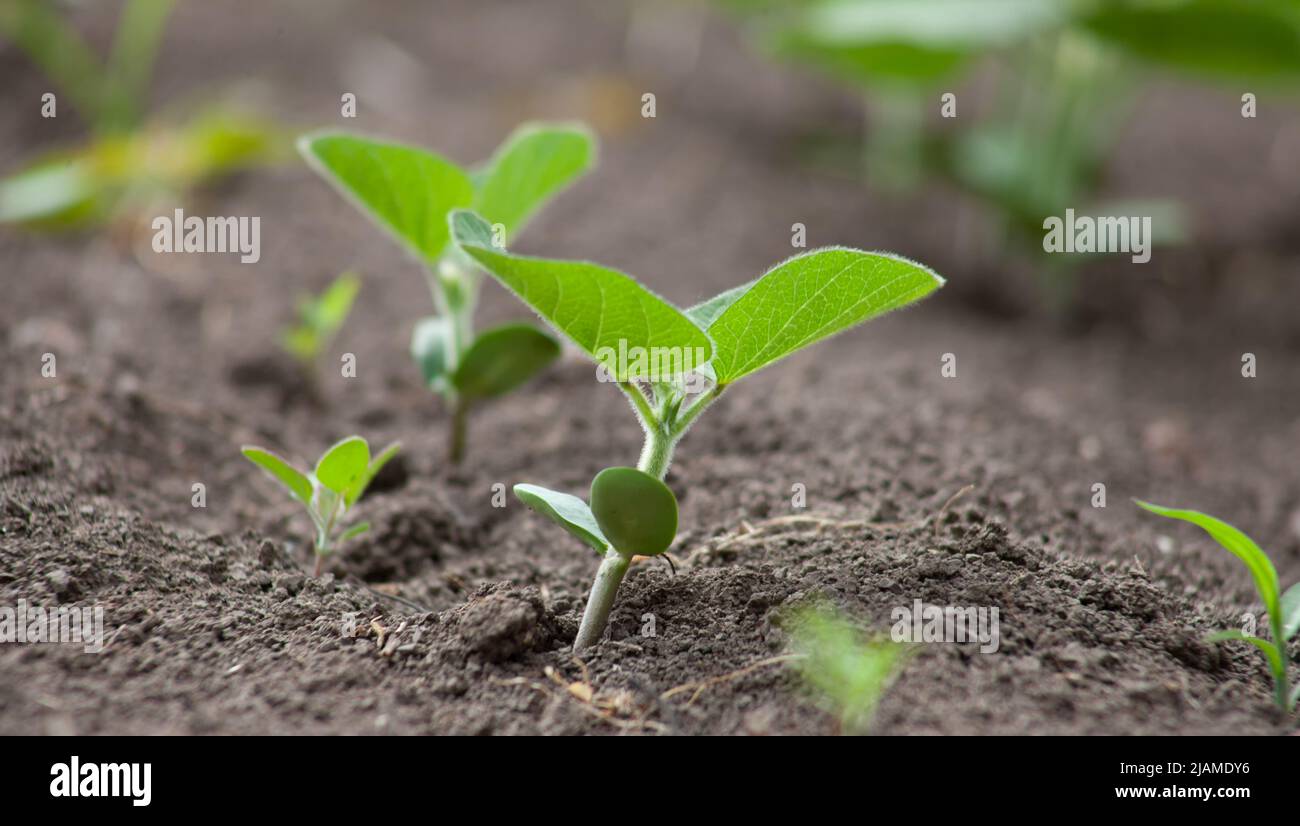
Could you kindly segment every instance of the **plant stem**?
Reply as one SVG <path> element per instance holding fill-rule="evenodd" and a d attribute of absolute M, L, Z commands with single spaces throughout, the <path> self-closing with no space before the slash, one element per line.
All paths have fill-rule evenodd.
<path fill-rule="evenodd" d="M 1284 712 L 1290 711 L 1289 660 L 1289 653 L 1287 641 L 1284 635 L 1280 616 L 1272 616 L 1275 612 L 1270 612 L 1270 622 L 1273 639 L 1278 652 L 1280 664 L 1280 672 L 1275 680 L 1276 701 Z"/>
<path fill-rule="evenodd" d="M 647 426 L 645 442 L 637 468 L 647 474 L 662 480 L 666 474 L 670 464 L 677 439 L 667 434 L 658 426 Z"/>
<path fill-rule="evenodd" d="M 603 635 L 616 594 L 630 564 L 630 556 L 625 556 L 611 548 L 606 554 L 598 570 L 582 619 L 573 650 L 575 655 L 594 645 Z"/>
<path fill-rule="evenodd" d="M 670 465 L 675 445 L 695 418 L 721 394 L 722 387 L 716 387 L 698 398 L 682 413 L 675 405 L 657 404 L 658 412 L 651 407 L 642 391 L 632 382 L 621 382 L 620 386 L 629 396 L 645 430 L 645 441 L 638 465 L 639 470 L 662 480 Z M 625 556 L 611 548 L 606 554 L 598 570 L 583 616 L 573 650 L 575 654 L 595 644 L 603 635 L 616 594 L 630 564 L 631 555 Z"/>
<path fill-rule="evenodd" d="M 639 390 L 633 385 L 624 385 L 623 388 L 633 400 L 645 432 L 645 440 L 638 465 L 639 470 L 662 480 L 670 466 L 675 446 L 695 419 L 721 394 L 723 387 L 716 387 L 698 397 L 683 410 L 679 409 L 666 421 L 652 410 Z"/>
<path fill-rule="evenodd" d="M 464 458 L 467 440 L 468 416 L 469 404 L 458 395 L 452 403 L 452 417 L 449 434 L 449 446 L 448 450 L 449 460 L 454 464 L 460 464 Z"/>
<path fill-rule="evenodd" d="M 323 564 L 325 557 L 324 555 L 318 553 L 316 556 L 313 577 L 318 579 L 322 574 Z"/>

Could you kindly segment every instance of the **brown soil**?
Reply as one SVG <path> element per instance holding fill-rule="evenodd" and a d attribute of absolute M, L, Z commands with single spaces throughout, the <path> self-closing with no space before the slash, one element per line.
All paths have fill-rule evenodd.
<path fill-rule="evenodd" d="M 1242 566 L 1198 532 L 1136 511 L 1129 496 L 1197 507 L 1237 523 L 1270 551 L 1286 584 L 1300 576 L 1300 368 L 1294 319 L 1298 182 L 1270 167 L 1269 147 L 1298 117 L 1278 107 L 1249 126 L 1212 113 L 1233 95 L 1170 87 L 1137 109 L 1114 172 L 1114 194 L 1151 187 L 1190 198 L 1202 229 L 1192 247 L 1160 254 L 1145 268 L 1101 260 L 1082 272 L 1082 325 L 1069 334 L 1025 312 L 1033 264 L 988 248 L 972 207 L 942 189 L 896 198 L 797 163 L 794 149 L 808 132 L 856 130 L 853 102 L 819 81 L 766 66 L 717 20 L 706 29 L 705 56 L 687 82 L 625 63 L 622 8 L 604 3 L 450 3 L 437 17 L 413 1 L 356 20 L 328 4 L 274 4 L 249 40 L 236 4 L 181 4 L 159 74 L 161 100 L 253 76 L 284 118 L 308 126 L 336 123 L 338 91 L 359 84 L 354 61 L 382 35 L 425 64 L 398 84 L 400 106 L 362 87 L 360 129 L 439 147 L 464 162 L 484 156 L 518 119 L 586 116 L 604 136 L 600 169 L 538 218 L 520 248 L 618 265 L 684 305 L 748 278 L 789 254 L 790 223 L 805 222 L 810 242 L 895 250 L 936 266 L 953 285 L 925 305 L 837 338 L 740 384 L 688 434 L 668 478 L 683 509 L 673 571 L 659 560 L 636 565 L 620 593 L 609 639 L 578 663 L 568 653 L 596 560 L 586 549 L 515 502 L 493 508 L 493 485 L 529 481 L 580 493 L 601 467 L 635 461 L 640 433 L 623 400 L 575 356 L 512 398 L 477 411 L 466 468 L 443 463 L 446 414 L 420 384 L 405 350 L 411 324 L 429 303 L 416 267 L 301 165 L 243 177 L 184 205 L 188 213 L 262 216 L 262 262 L 249 267 L 228 256 L 140 256 L 120 237 L 0 235 L 6 279 L 0 326 L 0 603 L 104 605 L 110 644 L 102 655 L 54 645 L 0 646 L 0 733 L 833 733 L 836 723 L 807 700 L 782 662 L 788 607 L 822 596 L 881 629 L 896 605 L 999 606 L 1003 639 L 995 655 L 956 645 L 929 645 L 883 701 L 875 730 L 885 733 L 1284 733 L 1296 727 L 1273 709 L 1263 659 L 1244 647 L 1206 645 L 1205 636 L 1261 609 Z M 240 443 L 266 443 L 304 462 L 349 432 L 406 445 L 397 463 L 357 508 L 376 529 L 311 579 L 305 518 L 237 453 Z M 298 295 L 352 266 L 365 275 L 357 308 L 330 355 L 315 403 L 272 343 Z M 1 168 L 74 131 L 15 115 L 0 121 Z M 37 99 L 44 83 L 7 51 L 0 55 L 14 100 Z M 485 293 L 482 323 L 522 315 L 520 306 L 494 287 Z M 659 117 L 644 123 L 636 114 L 642 89 L 659 94 Z M 357 354 L 359 376 L 343 380 L 331 366 L 344 351 Z M 1241 353 L 1257 354 L 1258 379 L 1240 377 Z M 40 377 L 44 352 L 58 355 L 58 378 Z M 957 378 L 940 377 L 942 354 L 957 355 Z M 207 508 L 191 507 L 193 483 L 207 485 Z M 793 484 L 807 486 L 807 509 L 791 508 Z M 1096 482 L 1107 485 L 1107 508 L 1090 506 Z M 516 42 L 486 60 L 477 43 Z"/>

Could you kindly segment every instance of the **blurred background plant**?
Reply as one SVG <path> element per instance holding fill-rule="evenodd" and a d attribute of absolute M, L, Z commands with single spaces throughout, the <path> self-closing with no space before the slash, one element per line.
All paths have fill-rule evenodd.
<path fill-rule="evenodd" d="M 791 629 L 790 640 L 793 666 L 816 701 L 823 709 L 837 716 L 840 734 L 864 734 L 868 732 L 880 701 L 917 647 L 894 642 L 886 635 L 867 635 L 862 633 L 849 618 L 833 607 L 825 604 L 816 604 L 799 609 L 784 624 Z"/>
<path fill-rule="evenodd" d="M 863 97 L 866 120 L 862 162 L 868 184 L 895 194 L 915 188 L 927 176 L 943 179 L 969 193 L 998 217 L 1004 243 L 1034 255 L 1042 252 L 1043 220 L 1072 208 L 1081 214 L 1151 215 L 1155 244 L 1181 243 L 1190 232 L 1181 204 L 1164 198 L 1109 204 L 1098 200 L 1105 165 L 1141 83 L 1155 72 L 1172 72 L 1192 80 L 1251 84 L 1250 89 L 1294 90 L 1300 77 L 1300 4 L 1290 0 L 714 0 L 742 21 L 754 45 L 774 58 L 809 67 L 851 87 Z M 1038 256 L 1045 303 L 1058 312 L 1069 308 L 1075 287 L 1074 263 L 1083 257 Z M 988 70 L 994 89 L 981 100 L 973 127 L 965 95 L 955 96 L 978 72 Z"/>
<path fill-rule="evenodd" d="M 281 331 L 281 346 L 297 361 L 310 387 L 316 388 L 320 358 L 346 320 L 361 285 L 358 276 L 353 272 L 347 272 L 339 276 L 318 295 L 304 294 L 299 297 L 297 308 L 298 320 Z"/>
<path fill-rule="evenodd" d="M 288 140 L 264 120 L 228 104 L 208 103 L 151 116 L 145 113 L 155 57 L 176 0 L 125 0 L 107 58 L 102 60 L 52 0 L 0 0 L 0 37 L 18 46 L 54 85 L 56 92 L 42 98 L 43 115 L 57 116 L 60 99 L 69 102 L 89 128 L 90 138 L 81 146 L 45 152 L 0 184 L 0 223 L 26 223 L 42 229 L 81 227 L 135 214 L 154 199 L 185 192 L 238 170 L 268 162 L 285 153 Z"/>

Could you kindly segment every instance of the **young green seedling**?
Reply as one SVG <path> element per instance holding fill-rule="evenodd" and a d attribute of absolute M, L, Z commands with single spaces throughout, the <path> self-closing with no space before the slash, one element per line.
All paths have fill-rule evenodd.
<path fill-rule="evenodd" d="M 59 88 L 97 132 L 133 130 L 142 117 L 145 94 L 159 43 L 175 0 L 127 0 L 119 18 L 111 52 L 107 60 L 102 60 L 71 24 L 61 16 L 52 4 L 43 0 L 8 0 L 0 6 L 0 32 L 17 44 Z"/>
<path fill-rule="evenodd" d="M 868 176 L 875 183 L 915 183 L 923 173 L 940 176 L 967 191 L 998 217 L 1005 240 L 1036 256 L 1043 254 L 1044 220 L 1070 209 L 1094 216 L 1150 216 L 1149 245 L 1183 244 L 1188 234 L 1188 212 L 1180 202 L 1160 197 L 1111 202 L 1101 198 L 1105 170 L 1146 67 L 1231 83 L 1231 88 L 1292 87 L 1300 76 L 1300 29 L 1296 4 L 1287 0 L 1245 3 L 1234 0 L 1051 3 L 1038 0 L 806 0 L 798 3 L 717 0 L 748 19 L 756 40 L 774 55 L 803 63 L 841 80 L 863 95 L 871 117 L 864 132 Z M 1035 263 L 1048 309 L 1068 311 L 1077 291 L 1077 265 L 1089 259 L 1083 256 L 1050 254 Z M 1003 64 L 981 106 L 989 115 L 972 122 L 965 97 L 956 93 L 976 70 L 985 71 L 992 59 Z M 933 128 L 951 122 L 960 128 Z"/>
<path fill-rule="evenodd" d="M 1219 632 L 1209 639 L 1214 642 L 1233 640 L 1248 642 L 1261 650 L 1265 655 L 1274 679 L 1275 701 L 1284 711 L 1294 710 L 1300 698 L 1300 685 L 1290 689 L 1288 642 L 1300 632 L 1300 583 L 1293 584 L 1285 593 L 1281 592 L 1279 578 L 1272 562 L 1253 540 L 1232 525 L 1197 511 L 1163 507 L 1138 500 L 1133 500 L 1141 507 L 1155 514 L 1192 523 L 1201 528 L 1223 547 L 1243 562 L 1249 571 L 1267 612 L 1272 640 L 1267 640 L 1236 630 Z"/>
<path fill-rule="evenodd" d="M 800 254 L 776 266 L 760 277 L 682 312 L 627 275 L 593 263 L 544 259 L 511 254 L 493 238 L 489 223 L 472 212 L 462 209 L 451 214 L 452 235 L 461 250 L 530 306 L 549 324 L 598 362 L 601 379 L 615 383 L 626 394 L 644 430 L 645 439 L 637 469 L 652 480 L 663 480 L 677 444 L 691 425 L 731 384 L 813 343 L 927 296 L 945 282 L 932 270 L 897 256 L 838 247 Z M 575 497 L 529 485 L 515 487 L 521 499 L 604 553 L 609 542 L 591 541 L 591 523 L 605 524 Z M 600 638 L 622 572 L 609 576 L 603 563 L 574 649 L 580 650 Z M 640 525 L 665 525 L 666 507 L 637 515 Z M 620 553 L 652 553 L 638 547 L 621 547 L 613 545 Z M 633 509 L 650 501 L 648 495 L 624 506 Z M 611 486 L 608 495 L 634 496 Z M 621 564 L 606 557 L 606 563 L 614 570 Z M 599 489 L 593 481 L 593 501 Z"/>
<path fill-rule="evenodd" d="M 97 222 L 175 195 L 227 173 L 271 160 L 278 152 L 279 135 L 263 121 L 219 106 L 204 107 L 181 123 L 145 122 L 145 105 L 155 57 L 174 0 L 129 0 L 123 5 L 109 56 L 103 60 L 48 0 L 5 0 L 0 3 L 0 34 L 21 48 L 54 85 L 58 93 L 42 96 L 42 115 L 58 115 L 65 100 L 80 114 L 95 136 L 77 148 L 47 153 L 0 183 L 0 223 L 19 222 L 42 228 L 62 228 Z"/>
<path fill-rule="evenodd" d="M 318 296 L 303 295 L 298 304 L 298 322 L 282 331 L 281 345 L 299 362 L 307 376 L 314 376 L 316 366 L 321 354 L 345 322 L 360 287 L 360 280 L 354 273 L 348 272 L 338 277 Z"/>
<path fill-rule="evenodd" d="M 421 320 L 414 329 L 410 350 L 427 385 L 445 399 L 452 413 L 448 453 L 453 462 L 461 462 L 465 451 L 469 411 L 473 405 L 515 390 L 555 359 L 561 350 L 554 338 L 528 324 L 507 324 L 476 334 L 472 322 L 482 276 L 472 262 L 449 244 L 447 216 L 452 209 L 471 206 L 489 219 L 501 243 L 513 239 L 543 204 L 588 171 L 594 162 L 595 140 L 587 129 L 574 125 L 528 124 L 517 129 L 487 162 L 470 171 L 426 150 L 340 133 L 324 133 L 302 137 L 298 146 L 309 164 L 423 264 L 438 315 Z"/>
<path fill-rule="evenodd" d="M 915 646 L 895 642 L 887 636 L 866 637 L 838 611 L 822 606 L 801 609 L 791 620 L 791 649 L 795 657 L 792 663 L 807 687 L 826 710 L 838 716 L 840 733 L 858 734 L 867 732 L 881 699 L 915 650 Z"/>
<path fill-rule="evenodd" d="M 360 498 L 381 468 L 396 454 L 401 445 L 394 443 L 372 458 L 367 440 L 357 436 L 351 436 L 340 441 L 327 450 L 318 461 L 314 470 L 308 473 L 299 470 L 278 455 L 259 447 L 245 446 L 240 450 L 247 459 L 260 467 L 287 489 L 293 498 L 303 504 L 315 528 L 314 548 L 316 556 L 314 575 L 320 575 L 325 557 L 336 550 L 341 543 L 365 533 L 370 524 L 363 522 L 345 528 L 343 523 L 353 504 Z"/>

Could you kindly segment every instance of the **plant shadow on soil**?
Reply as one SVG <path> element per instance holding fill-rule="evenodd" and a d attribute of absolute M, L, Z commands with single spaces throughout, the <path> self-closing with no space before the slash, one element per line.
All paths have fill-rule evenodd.
<path fill-rule="evenodd" d="M 0 733 L 834 733 L 834 719 L 809 702 L 782 661 L 789 607 L 822 596 L 882 630 L 896 605 L 998 606 L 1002 641 L 993 655 L 969 645 L 928 645 L 883 701 L 874 730 L 881 733 L 1282 733 L 1295 728 L 1271 707 L 1267 671 L 1253 649 L 1203 642 L 1258 607 L 1246 573 L 1210 540 L 1138 516 L 1129 495 L 1197 506 L 1237 523 L 1272 553 L 1287 584 L 1300 574 L 1300 484 L 1293 475 L 1300 391 L 1293 318 L 1249 289 L 1232 301 L 1168 290 L 1099 264 L 1089 283 L 1126 310 L 1077 338 L 1025 319 L 992 318 L 960 291 L 828 342 L 737 385 L 686 437 L 667 480 L 681 498 L 683 532 L 671 551 L 677 571 L 657 560 L 635 565 L 620 593 L 607 641 L 577 662 L 568 652 L 597 558 L 513 500 L 493 508 L 494 485 L 530 481 L 581 494 L 599 468 L 635 459 L 640 434 L 620 394 L 593 381 L 594 369 L 571 357 L 513 398 L 478 411 L 465 469 L 443 465 L 446 413 L 420 384 L 405 350 L 414 308 L 428 304 L 417 269 L 302 168 L 286 168 L 227 186 L 213 213 L 261 215 L 267 228 L 260 267 L 218 259 L 141 260 L 113 240 L 0 235 L 7 270 L 0 411 L 0 603 L 104 605 L 108 650 L 46 645 L 0 646 Z M 959 211 L 941 191 L 887 204 L 858 185 L 779 163 L 781 120 L 758 112 L 837 110 L 845 104 L 816 81 L 792 82 L 716 32 L 707 63 L 668 135 L 655 124 L 609 129 L 599 172 L 550 207 L 522 241 L 528 251 L 611 262 L 683 305 L 712 294 L 787 256 L 790 221 L 805 221 L 817 241 L 896 250 L 936 266 L 955 285 L 977 273 L 951 250 Z M 241 442 L 262 442 L 302 461 L 349 432 L 406 446 L 356 511 L 375 528 L 312 580 L 304 516 L 237 454 Z M 421 111 L 455 114 L 438 130 L 408 116 L 361 126 L 472 158 L 530 112 L 506 80 L 545 71 L 540 52 L 504 53 L 487 74 L 461 48 L 423 50 L 436 70 L 466 79 L 456 93 L 423 86 Z M 267 353 L 297 294 L 355 266 L 365 279 L 354 315 L 332 350 L 357 354 L 357 379 L 324 378 L 316 400 L 295 389 L 292 366 Z M 198 64 L 240 39 L 241 33 L 193 3 L 176 18 Z M 619 41 L 618 16 L 580 17 L 581 3 L 536 20 L 538 42 L 559 48 L 573 33 L 555 20 L 582 18 L 592 44 Z M 505 26 L 497 3 L 458 5 L 445 44 L 480 42 Z M 250 56 L 252 69 L 283 80 L 312 67 L 327 76 L 331 46 L 347 39 L 331 29 L 317 54 Z M 1216 283 L 1225 250 L 1260 239 L 1224 237 L 1169 256 Z M 618 72 L 617 53 L 590 45 L 572 57 L 595 74 Z M 1298 252 L 1280 243 L 1257 252 L 1261 269 L 1285 273 Z M 496 289 L 485 296 L 485 323 L 521 315 L 518 306 Z M 377 24 L 400 34 L 421 11 L 399 3 Z M 1245 349 L 1260 355 L 1260 378 L 1244 384 L 1235 365 Z M 310 114 L 307 89 L 284 82 L 287 109 Z M 42 144 L 39 131 L 6 122 L 28 152 Z M 163 53 L 174 83 L 185 81 L 186 54 Z M 58 353 L 58 379 L 39 378 L 41 353 Z M 958 379 L 939 376 L 942 353 L 958 354 Z M 1090 507 L 1094 482 L 1108 485 L 1108 508 Z M 792 483 L 807 486 L 807 510 L 790 507 Z M 761 93 L 729 94 L 741 71 Z M 206 485 L 207 507 L 191 507 L 192 484 Z M 539 91 L 528 106 L 557 108 Z"/>

